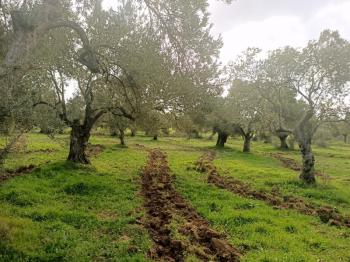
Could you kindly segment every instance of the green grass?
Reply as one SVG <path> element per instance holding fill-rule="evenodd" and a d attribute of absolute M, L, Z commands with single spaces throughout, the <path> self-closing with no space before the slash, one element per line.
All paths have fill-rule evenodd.
<path fill-rule="evenodd" d="M 241 153 L 242 140 L 230 139 L 225 150 L 217 150 L 213 147 L 215 141 L 203 140 L 192 140 L 170 137 L 154 141 L 147 137 L 127 138 L 128 148 L 117 147 L 118 139 L 105 136 L 92 136 L 91 143 L 105 145 L 105 151 L 92 159 L 90 167 L 71 164 L 65 161 L 67 153 L 67 136 L 63 135 L 54 140 L 39 134 L 31 134 L 28 138 L 27 152 L 12 153 L 4 166 L 10 169 L 25 165 L 34 164 L 38 167 L 33 173 L 17 178 L 0 185 L 0 261 L 147 261 L 147 250 L 151 247 L 152 243 L 145 229 L 137 223 L 137 218 L 144 215 L 142 208 L 142 198 L 139 194 L 139 170 L 146 163 L 147 152 L 135 146 L 137 144 L 160 148 L 168 154 L 171 171 L 176 177 L 176 188 L 215 229 L 226 233 L 229 241 L 244 252 L 243 261 L 350 261 L 350 229 L 340 228 L 323 224 L 318 218 L 302 215 L 292 210 L 277 210 L 261 201 L 243 198 L 207 183 L 206 176 L 188 168 L 207 150 L 216 150 L 218 155 L 215 163 L 221 175 L 238 178 L 255 188 L 270 190 L 278 188 L 282 193 L 301 197 L 308 201 L 336 207 L 345 214 L 350 214 L 350 146 L 339 143 L 332 144 L 329 148 L 315 148 L 317 168 L 330 176 L 330 181 L 319 180 L 316 186 L 307 186 L 298 181 L 298 173 L 282 166 L 278 160 L 272 158 L 267 154 L 279 151 L 271 145 L 253 142 L 251 154 Z M 289 150 L 285 155 L 299 160 L 299 152 Z M 177 222 L 174 220 L 172 232 L 176 232 Z M 42 149 L 51 149 L 45 153 Z M 189 257 L 189 261 L 196 260 Z"/>
<path fill-rule="evenodd" d="M 270 157 L 268 153 L 279 152 L 269 145 L 254 142 L 253 153 L 249 154 L 242 153 L 238 150 L 236 145 L 237 141 L 234 141 L 232 148 L 219 151 L 219 156 L 215 163 L 221 174 L 235 177 L 258 188 L 266 190 L 270 190 L 278 188 L 282 193 L 289 195 L 295 195 L 319 204 L 331 206 L 337 208 L 350 216 L 350 198 L 349 181 L 346 183 L 350 176 L 349 169 L 350 171 L 349 161 L 345 157 L 347 153 L 350 160 L 350 145 L 345 146 L 341 145 L 334 145 L 328 149 L 314 147 L 316 158 L 316 169 L 328 175 L 329 179 L 318 178 L 318 182 L 317 186 L 308 186 L 298 180 L 298 173 L 285 167 L 277 160 Z M 286 151 L 282 153 L 287 157 L 292 158 L 300 162 L 299 151 Z M 343 153 L 336 155 L 329 152 L 335 151 L 336 147 L 343 148 Z M 339 170 L 338 174 L 333 170 Z M 332 157 L 326 156 L 332 154 Z"/>
<path fill-rule="evenodd" d="M 140 215 L 136 211 L 142 204 L 141 199 L 137 194 L 139 185 L 134 181 L 138 176 L 139 168 L 145 162 L 145 154 L 136 150 L 117 148 L 110 139 L 92 139 L 107 145 L 106 150 L 97 157 L 92 159 L 92 167 L 86 167 L 70 164 L 64 161 L 66 154 L 66 150 L 62 150 L 55 154 L 56 162 L 51 154 L 46 156 L 52 160 L 49 164 L 42 164 L 44 156 L 37 158 L 33 156 L 22 154 L 22 160 L 16 159 L 15 163 L 32 163 L 40 165 L 40 169 L 27 176 L 19 177 L 2 185 L 0 189 L 0 233 L 3 226 L 8 231 L 1 242 L 3 246 L 0 252 L 0 261 L 25 261 L 29 260 L 42 261 L 102 261 L 106 260 L 123 261 L 136 261 L 145 260 L 145 255 L 150 245 L 150 241 L 146 231 L 136 223 L 136 217 Z M 48 147 L 54 146 L 46 137 L 35 135 L 29 138 Z M 13 165 L 12 158 L 7 162 L 9 166 Z M 47 144 L 41 142 L 46 139 Z"/>

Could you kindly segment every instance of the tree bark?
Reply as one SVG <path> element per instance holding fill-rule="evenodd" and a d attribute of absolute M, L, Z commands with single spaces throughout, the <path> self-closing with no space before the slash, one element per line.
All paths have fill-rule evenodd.
<path fill-rule="evenodd" d="M 313 184 L 316 182 L 315 175 L 315 170 L 314 166 L 315 162 L 314 154 L 313 154 L 311 146 L 311 141 L 303 141 L 305 142 L 299 144 L 302 156 L 302 163 L 303 161 L 302 171 L 299 178 L 309 184 Z"/>
<path fill-rule="evenodd" d="M 226 142 L 227 142 L 228 136 L 228 134 L 226 132 L 218 131 L 218 136 L 216 146 L 222 148 L 224 147 Z"/>
<path fill-rule="evenodd" d="M 120 145 L 125 146 L 125 138 L 124 140 L 125 136 L 124 130 L 120 129 L 119 132 Z"/>
<path fill-rule="evenodd" d="M 287 140 L 288 136 L 278 136 L 280 140 L 280 149 L 284 150 L 288 150 L 289 148 L 287 142 Z"/>
<path fill-rule="evenodd" d="M 86 128 L 78 123 L 74 122 L 76 123 L 73 123 L 70 138 L 70 149 L 68 157 L 67 161 L 68 160 L 77 163 L 85 164 L 89 164 L 90 162 L 87 157 L 85 152 L 90 136 L 90 129 Z"/>
<path fill-rule="evenodd" d="M 253 138 L 249 135 L 245 135 L 244 138 L 243 152 L 248 153 L 250 152 L 251 138 Z"/>
<path fill-rule="evenodd" d="M 302 157 L 302 170 L 300 175 L 300 179 L 309 184 L 316 184 L 314 164 L 315 166 L 315 158 L 312 152 L 311 144 L 313 136 L 317 129 L 317 126 L 314 126 L 310 121 L 314 115 L 314 110 L 312 108 L 307 111 L 294 130 L 294 135 L 298 142 Z"/>
<path fill-rule="evenodd" d="M 287 139 L 288 137 L 291 133 L 290 131 L 285 129 L 281 127 L 275 132 L 277 136 L 280 140 L 280 146 L 279 148 L 283 150 L 288 150 L 289 148 L 287 143 Z"/>

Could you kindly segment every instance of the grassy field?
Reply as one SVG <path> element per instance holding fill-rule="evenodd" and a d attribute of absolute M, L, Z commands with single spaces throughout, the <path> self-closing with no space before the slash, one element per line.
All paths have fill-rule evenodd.
<path fill-rule="evenodd" d="M 148 153 L 146 148 L 158 148 L 167 153 L 171 173 L 176 177 L 175 188 L 198 212 L 215 229 L 226 234 L 228 241 L 243 253 L 242 261 L 350 261 L 350 228 L 331 226 L 321 222 L 318 217 L 304 215 L 292 210 L 282 210 L 250 198 L 244 198 L 208 183 L 206 175 L 193 170 L 193 164 L 204 152 L 216 151 L 215 163 L 220 175 L 239 179 L 254 188 L 268 191 L 277 190 L 283 194 L 301 197 L 307 202 L 336 207 L 343 215 L 350 215 L 350 145 L 334 144 L 327 148 L 315 148 L 317 169 L 328 176 L 318 179 L 318 186 L 307 186 L 298 181 L 298 173 L 285 167 L 269 154 L 279 152 L 272 145 L 253 142 L 251 154 L 241 153 L 242 140 L 231 139 L 224 150 L 217 150 L 212 146 L 216 143 L 205 139 L 197 140 L 189 140 L 184 138 L 162 137 L 158 142 L 146 137 L 127 138 L 128 148 L 120 147 L 116 138 L 105 136 L 93 136 L 90 143 L 102 145 L 104 149 L 101 153 L 91 157 L 92 162 L 91 166 L 80 166 L 65 162 L 68 136 L 62 135 L 53 140 L 41 134 L 32 134 L 27 137 L 28 146 L 21 152 L 11 154 L 5 165 L 7 169 L 15 169 L 21 166 L 33 164 L 37 167 L 32 173 L 9 180 L 0 185 L 0 261 L 148 261 L 148 251 L 152 245 L 152 241 L 147 231 L 139 221 L 144 217 L 143 200 L 140 194 L 140 170 L 145 165 Z M 282 152 L 285 156 L 299 160 L 299 153 L 295 151 Z M 187 261 L 199 261 L 192 257 L 188 257 Z"/>

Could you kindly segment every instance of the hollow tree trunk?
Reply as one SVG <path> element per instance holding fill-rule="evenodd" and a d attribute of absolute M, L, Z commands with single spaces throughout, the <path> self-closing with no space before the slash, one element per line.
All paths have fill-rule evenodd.
<path fill-rule="evenodd" d="M 225 132 L 220 131 L 219 130 L 218 135 L 216 146 L 222 148 L 224 147 L 226 142 L 227 142 L 228 136 L 229 135 Z"/>
<path fill-rule="evenodd" d="M 68 160 L 76 163 L 87 164 L 91 163 L 90 162 L 87 157 L 85 152 L 90 136 L 90 129 L 84 128 L 84 126 L 77 124 L 73 124 L 72 127 L 70 138 L 70 149 L 69 153 Z"/>
<path fill-rule="evenodd" d="M 243 152 L 248 153 L 250 152 L 251 138 L 253 138 L 249 135 L 245 135 L 244 138 Z"/>
<path fill-rule="evenodd" d="M 314 154 L 313 154 L 311 146 L 311 142 L 307 141 L 305 141 L 299 144 L 302 156 L 302 171 L 299 178 L 309 184 L 312 184 L 316 182 L 315 175 L 315 170 L 314 166 L 315 162 Z"/>
<path fill-rule="evenodd" d="M 154 135 L 153 138 L 154 141 L 157 141 L 158 139 L 158 135 Z"/>
<path fill-rule="evenodd" d="M 280 149 L 284 150 L 288 150 L 289 148 L 287 142 L 287 140 L 288 136 L 278 136 L 280 140 Z"/>
<path fill-rule="evenodd" d="M 124 140 L 125 136 L 124 130 L 120 129 L 119 132 L 120 145 L 124 146 L 125 144 L 125 138 Z"/>

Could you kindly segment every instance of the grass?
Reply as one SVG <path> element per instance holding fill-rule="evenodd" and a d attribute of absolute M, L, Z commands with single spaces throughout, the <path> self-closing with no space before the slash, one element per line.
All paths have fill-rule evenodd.
<path fill-rule="evenodd" d="M 332 144 L 329 148 L 315 148 L 318 168 L 331 177 L 328 181 L 319 180 L 317 186 L 310 187 L 299 182 L 298 173 L 282 166 L 278 160 L 271 158 L 268 153 L 278 152 L 272 145 L 253 142 L 251 154 L 244 154 L 240 152 L 242 144 L 241 140 L 231 139 L 225 149 L 217 150 L 213 146 L 215 142 L 204 139 L 200 140 L 191 140 L 169 137 L 154 141 L 146 137 L 127 138 L 128 148 L 117 147 L 118 139 L 105 136 L 92 136 L 91 143 L 104 145 L 106 150 L 92 159 L 92 165 L 86 167 L 65 162 L 67 151 L 67 135 L 61 135 L 55 141 L 41 134 L 30 134 L 27 140 L 28 146 L 24 152 L 11 154 L 5 165 L 11 170 L 24 165 L 34 164 L 38 167 L 33 173 L 10 180 L 0 186 L 0 261 L 148 261 L 147 252 L 152 243 L 146 230 L 138 224 L 138 218 L 144 215 L 142 208 L 142 198 L 139 194 L 139 169 L 146 163 L 147 152 L 134 145 L 139 144 L 160 148 L 168 154 L 171 171 L 176 177 L 176 188 L 215 229 L 226 233 L 230 242 L 242 250 L 244 254 L 243 261 L 350 261 L 350 229 L 340 228 L 323 224 L 318 218 L 299 214 L 292 210 L 279 210 L 267 205 L 261 201 L 243 198 L 207 183 L 206 176 L 188 168 L 207 150 L 216 150 L 217 156 L 215 163 L 221 175 L 232 176 L 263 190 L 279 189 L 282 193 L 301 197 L 308 201 L 335 207 L 346 214 L 350 214 L 350 159 L 350 146 L 339 143 Z M 284 155 L 299 160 L 298 151 L 285 151 Z M 172 225 L 172 232 L 176 233 L 179 221 L 175 219 Z M 188 261 L 197 261 L 189 256 Z"/>
<path fill-rule="evenodd" d="M 329 153 L 325 148 L 314 147 L 316 158 L 316 168 L 330 177 L 326 179 L 319 178 L 317 186 L 308 186 L 298 180 L 298 173 L 282 166 L 279 161 L 268 156 L 269 153 L 278 151 L 270 146 L 265 144 L 256 143 L 253 154 L 245 154 L 238 151 L 234 140 L 233 147 L 220 151 L 219 156 L 215 163 L 222 174 L 235 177 L 240 179 L 247 183 L 251 184 L 256 188 L 267 190 L 271 190 L 277 188 L 283 193 L 289 195 L 296 195 L 316 203 L 334 207 L 350 215 L 350 206 L 349 175 L 348 170 L 350 170 L 349 162 L 345 157 L 347 153 L 350 157 L 350 146 L 334 145 L 329 148 Z M 286 157 L 293 158 L 300 162 L 299 151 L 287 151 L 283 152 Z M 343 153 L 335 155 L 330 152 L 334 151 L 336 147 L 343 148 Z M 340 170 L 337 174 L 334 170 Z M 327 157 L 330 153 L 332 157 Z"/>
<path fill-rule="evenodd" d="M 136 223 L 137 210 L 142 204 L 141 199 L 137 194 L 139 185 L 133 181 L 138 177 L 139 168 L 145 162 L 145 154 L 131 149 L 118 149 L 110 139 L 96 139 L 107 146 L 106 150 L 97 157 L 92 159 L 93 164 L 89 168 L 65 162 L 66 150 L 61 150 L 53 155 L 47 155 L 52 161 L 47 165 L 44 159 L 22 154 L 23 158 L 19 161 L 17 153 L 15 162 L 40 164 L 40 169 L 25 177 L 19 177 L 2 185 L 0 189 L 0 222 L 7 231 L 0 253 L 0 261 L 102 261 L 106 260 L 133 261 L 145 260 L 145 255 L 150 245 L 150 241 L 146 231 Z M 30 137 L 34 141 L 38 138 L 39 143 L 48 138 L 35 135 Z M 48 140 L 46 146 L 55 146 Z M 13 166 L 11 157 L 7 165 Z M 55 163 L 53 157 L 57 157 Z"/>

